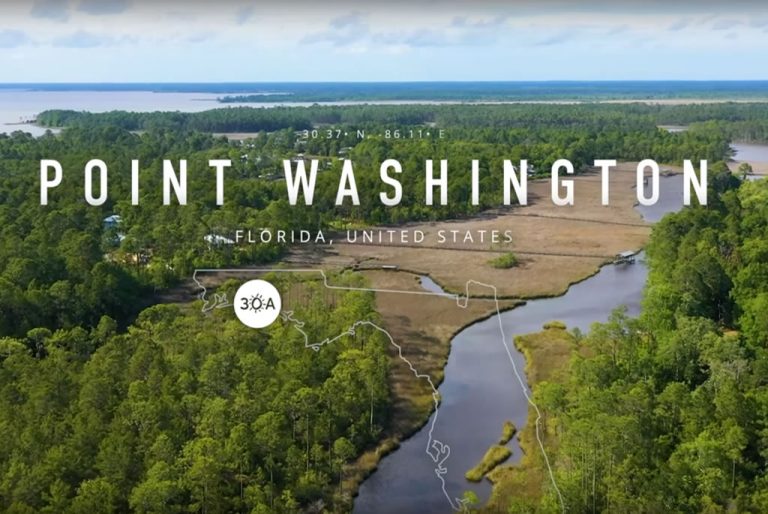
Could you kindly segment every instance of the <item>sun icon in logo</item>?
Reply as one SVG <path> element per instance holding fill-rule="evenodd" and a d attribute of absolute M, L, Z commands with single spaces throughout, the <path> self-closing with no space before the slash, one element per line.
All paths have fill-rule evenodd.
<path fill-rule="evenodd" d="M 254 312 L 258 313 L 262 311 L 264 306 L 264 299 L 261 294 L 257 294 L 250 297 L 248 301 L 248 308 Z"/>

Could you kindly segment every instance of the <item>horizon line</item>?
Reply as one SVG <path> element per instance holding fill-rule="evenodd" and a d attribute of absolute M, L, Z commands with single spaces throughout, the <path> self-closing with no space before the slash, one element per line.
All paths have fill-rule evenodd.
<path fill-rule="evenodd" d="M 28 81 L 7 82 L 0 81 L 0 86 L 10 85 L 14 86 L 33 85 L 71 85 L 94 84 L 129 85 L 162 84 L 213 84 L 222 85 L 235 84 L 239 85 L 246 84 L 428 84 L 432 83 L 441 84 L 505 83 L 510 84 L 541 83 L 614 83 L 637 82 L 710 83 L 764 82 L 768 83 L 768 79 L 675 79 L 653 78 L 655 79 L 547 79 L 513 80 L 500 79 L 496 80 L 465 80 L 459 79 L 453 80 L 352 80 L 340 81 L 318 80 L 268 80 L 234 81 L 156 81 L 149 80 L 135 81 Z"/>

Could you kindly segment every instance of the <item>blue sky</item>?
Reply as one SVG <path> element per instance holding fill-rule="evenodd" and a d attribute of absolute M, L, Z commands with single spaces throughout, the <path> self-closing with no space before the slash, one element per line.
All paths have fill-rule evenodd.
<path fill-rule="evenodd" d="M 425 80 L 768 79 L 768 8 L 757 2 L 676 1 L 672 0 L 567 2 L 554 0 L 461 2 L 452 0 L 368 2 L 355 1 L 311 2 L 232 0 L 175 2 L 128 0 L 38 0 L 0 3 L 0 82 L 355 81 Z"/>

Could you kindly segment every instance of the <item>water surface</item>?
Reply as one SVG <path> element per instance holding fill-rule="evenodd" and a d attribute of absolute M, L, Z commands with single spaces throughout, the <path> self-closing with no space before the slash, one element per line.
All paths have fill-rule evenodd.
<path fill-rule="evenodd" d="M 743 161 L 764 163 L 768 163 L 768 145 L 763 144 L 741 143 L 735 143 L 730 146 L 734 149 L 735 153 L 733 158 L 739 161 Z"/>

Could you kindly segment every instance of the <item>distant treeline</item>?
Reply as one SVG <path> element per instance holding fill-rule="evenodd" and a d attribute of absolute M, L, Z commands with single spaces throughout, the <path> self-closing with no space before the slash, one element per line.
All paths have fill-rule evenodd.
<path fill-rule="evenodd" d="M 374 127 L 384 125 L 422 125 L 431 124 L 443 128 L 520 128 L 531 129 L 541 127 L 556 128 L 603 127 L 607 130 L 649 130 L 658 125 L 684 125 L 707 122 L 718 122 L 715 127 L 733 139 L 759 141 L 768 139 L 768 103 L 735 103 L 666 106 L 639 104 L 590 104 L 568 105 L 539 104 L 485 105 L 374 105 L 255 108 L 243 107 L 223 108 L 194 113 L 172 112 L 143 113 L 119 111 L 93 113 L 64 110 L 49 110 L 38 114 L 37 121 L 40 125 L 50 127 L 81 126 L 115 126 L 134 131 L 157 129 L 190 130 L 209 132 L 243 132 L 274 131 L 288 128 L 299 130 L 328 125 L 354 125 L 358 127 Z"/>
<path fill-rule="evenodd" d="M 544 101 L 548 100 L 585 101 L 620 99 L 670 99 L 683 98 L 732 99 L 764 99 L 768 97 L 768 81 L 716 81 L 712 82 L 688 81 L 585 81 L 539 82 L 439 82 L 371 83 L 332 83 L 266 84 L 255 85 L 250 92 L 242 94 L 230 94 L 219 99 L 224 103 L 242 102 L 257 103 L 267 103 L 277 101 L 306 102 L 359 101 Z M 283 94 L 275 95 L 264 92 L 278 92 Z"/>
<path fill-rule="evenodd" d="M 483 81 L 463 82 L 459 81 L 379 82 L 243 82 L 217 83 L 24 83 L 0 84 L 0 89 L 43 91 L 74 91 L 192 93 L 223 95 L 218 100 L 225 102 L 246 101 L 264 103 L 279 101 L 301 102 L 324 101 L 422 100 L 489 101 L 582 100 L 587 101 L 617 99 L 764 99 L 768 98 L 768 81 Z"/>
<path fill-rule="evenodd" d="M 115 126 L 133 131 L 141 131 L 157 129 L 188 130 L 207 132 L 248 131 L 273 131 L 285 128 L 304 129 L 313 128 L 312 119 L 297 109 L 277 108 L 268 110 L 260 109 L 217 109 L 195 113 L 171 112 L 153 112 L 149 113 L 139 112 L 115 111 L 103 113 L 95 113 L 64 110 L 51 110 L 40 113 L 37 117 L 37 124 L 48 127 L 95 126 Z"/>
<path fill-rule="evenodd" d="M 714 130 L 724 134 L 729 140 L 733 141 L 751 143 L 759 143 L 768 142 L 768 118 L 761 120 L 749 120 L 735 121 L 731 122 L 718 120 L 699 123 L 690 127 L 698 129 Z"/>

